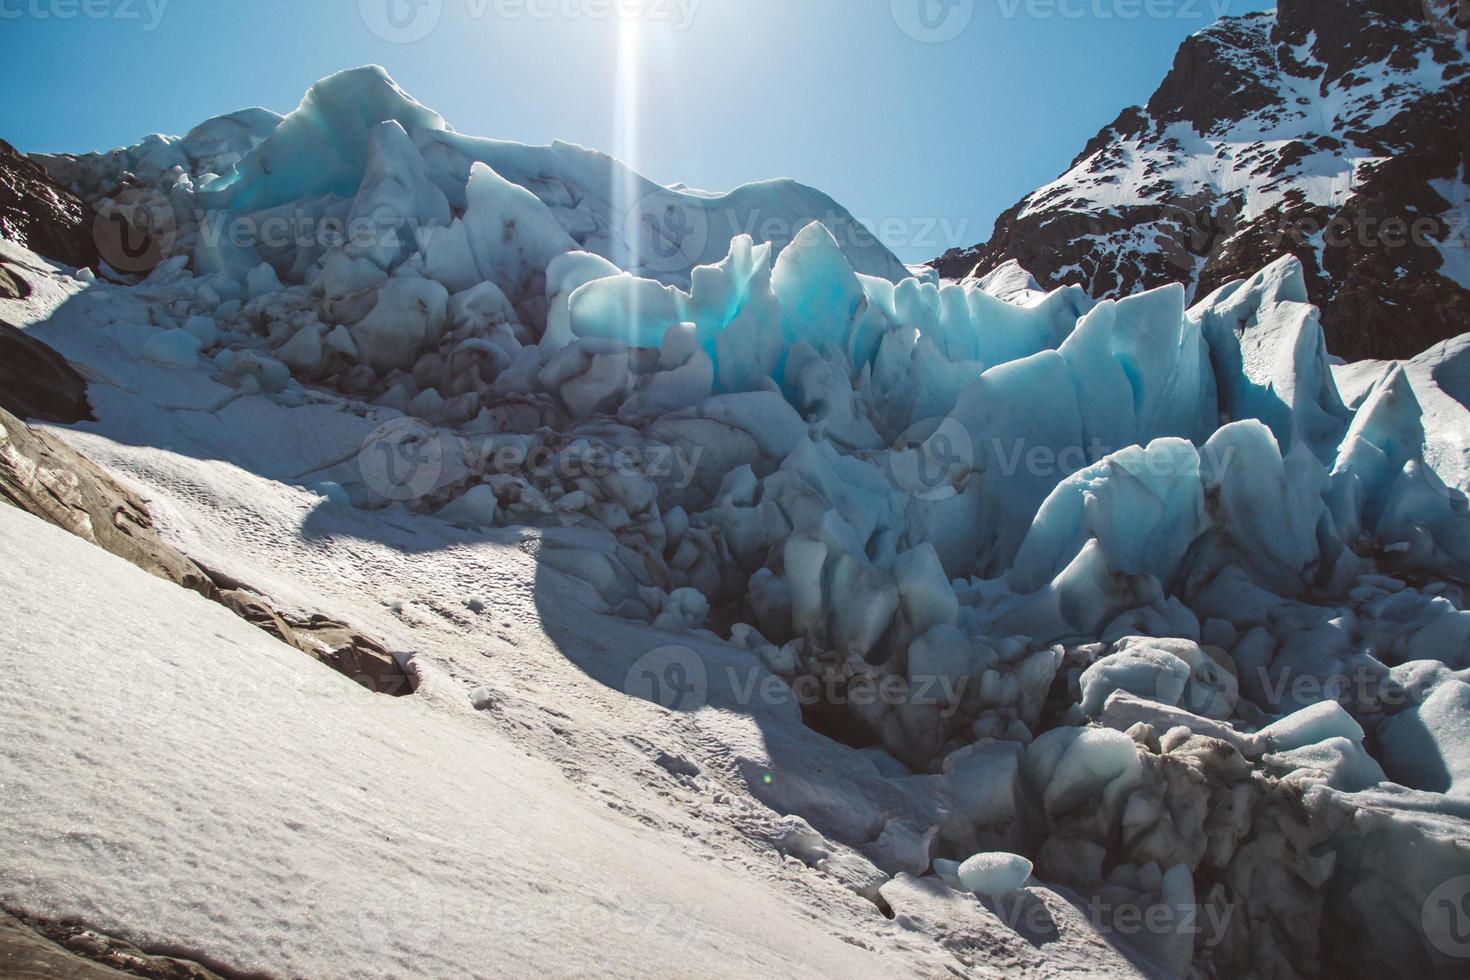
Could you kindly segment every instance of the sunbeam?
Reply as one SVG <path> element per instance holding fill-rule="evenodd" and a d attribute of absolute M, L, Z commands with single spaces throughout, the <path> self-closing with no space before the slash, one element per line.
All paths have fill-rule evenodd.
<path fill-rule="evenodd" d="M 614 138 L 613 155 L 626 164 L 626 168 L 613 168 L 611 195 L 614 215 L 627 216 L 636 208 L 638 195 L 636 173 L 639 165 L 640 77 L 643 42 L 640 24 L 636 18 L 619 19 L 617 30 L 617 58 L 614 88 Z M 613 259 L 619 266 L 630 271 L 638 269 L 641 255 L 641 239 L 636 222 L 625 222 L 622 253 Z"/>

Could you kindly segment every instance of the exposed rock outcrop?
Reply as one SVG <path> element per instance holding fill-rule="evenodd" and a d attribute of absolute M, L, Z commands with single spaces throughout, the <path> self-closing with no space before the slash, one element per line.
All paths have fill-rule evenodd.
<path fill-rule="evenodd" d="M 95 214 L 90 206 L 50 178 L 42 166 L 14 149 L 9 143 L 0 139 L 0 236 L 29 248 L 42 255 L 71 267 L 95 267 L 99 259 L 94 234 Z"/>
<path fill-rule="evenodd" d="M 262 597 L 226 580 L 217 584 L 214 576 L 158 537 L 145 503 L 102 470 L 51 433 L 26 424 L 0 408 L 0 500 L 58 526 L 154 574 L 216 601 L 278 638 L 375 692 L 393 695 L 412 693 L 413 679 L 379 643 L 341 623 L 317 614 L 304 619 L 281 614 Z"/>
<path fill-rule="evenodd" d="M 1174 65 L 1146 107 L 1130 107 L 1092 140 L 1063 175 L 1002 214 L 988 243 L 950 251 L 935 263 L 949 279 L 984 274 L 1015 259 L 1045 286 L 1080 284 L 1095 297 L 1116 297 L 1178 281 L 1200 298 L 1287 252 L 1303 261 L 1312 302 L 1321 307 L 1329 351 L 1346 359 L 1406 358 L 1464 331 L 1470 322 L 1470 76 L 1461 21 L 1467 5 L 1451 0 L 1282 0 L 1278 10 L 1225 19 L 1183 42 Z"/>
<path fill-rule="evenodd" d="M 29 426 L 0 408 L 0 499 L 62 528 L 152 573 L 205 596 L 212 596 L 215 587 L 207 574 L 197 565 L 158 537 L 144 502 L 51 433 Z"/>
<path fill-rule="evenodd" d="M 0 408 L 19 418 L 69 424 L 93 418 L 86 392 L 86 381 L 55 351 L 4 321 L 0 321 Z M 0 265 L 0 276 L 8 277 Z"/>
<path fill-rule="evenodd" d="M 151 955 L 123 941 L 80 926 L 19 918 L 0 909 L 0 974 L 11 980 L 123 980 L 140 977 L 150 980 L 220 980 L 220 975 L 194 962 L 169 956 Z"/>
<path fill-rule="evenodd" d="M 394 696 L 411 693 L 413 686 L 411 679 L 387 650 L 375 641 L 328 617 L 316 615 L 303 619 L 278 612 L 264 597 L 242 588 L 222 588 L 217 599 L 238 615 L 281 640 L 373 691 Z"/>

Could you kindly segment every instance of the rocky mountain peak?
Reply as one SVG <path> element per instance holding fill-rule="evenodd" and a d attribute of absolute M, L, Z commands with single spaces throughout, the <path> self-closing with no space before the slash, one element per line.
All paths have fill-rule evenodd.
<path fill-rule="evenodd" d="M 1199 298 L 1281 254 L 1293 254 L 1303 263 L 1312 300 L 1322 308 L 1331 352 L 1347 359 L 1411 357 L 1431 344 L 1462 332 L 1470 321 L 1470 152 L 1470 83 L 1465 34 L 1468 5 L 1455 0 L 1283 0 L 1277 10 L 1224 19 L 1184 40 L 1171 69 L 1145 107 L 1129 107 L 1090 141 L 1066 172 L 1001 215 L 989 243 L 953 250 L 935 262 L 945 278 L 981 275 L 1012 259 L 1020 262 L 1046 287 L 1079 284 L 1094 295 L 1119 296 L 1178 281 Z"/>

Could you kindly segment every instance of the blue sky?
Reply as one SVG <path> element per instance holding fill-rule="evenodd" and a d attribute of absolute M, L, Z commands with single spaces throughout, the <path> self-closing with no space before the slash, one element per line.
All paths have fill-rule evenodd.
<path fill-rule="evenodd" d="M 25 151 L 81 151 L 130 144 L 149 132 L 181 133 L 206 117 L 253 104 L 288 112 L 315 78 L 364 63 L 381 63 L 409 92 L 467 133 L 537 143 L 559 138 L 628 156 L 653 179 L 720 190 L 756 179 L 787 176 L 818 186 L 876 229 L 906 261 L 929 259 L 946 247 L 988 239 L 995 217 L 1024 193 L 1056 176 L 1094 133 L 1127 105 L 1145 101 L 1169 67 L 1179 41 L 1217 18 L 1275 6 L 1258 0 L 0 0 L 0 60 L 11 96 L 0 102 L 0 135 Z M 636 39 L 636 145 L 620 127 L 619 50 L 628 58 L 630 32 Z"/>

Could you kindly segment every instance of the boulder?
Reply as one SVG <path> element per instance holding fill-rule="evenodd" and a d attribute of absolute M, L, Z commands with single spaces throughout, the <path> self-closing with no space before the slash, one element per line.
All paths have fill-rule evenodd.
<path fill-rule="evenodd" d="M 157 980 L 220 980 L 217 974 L 194 962 L 161 955 L 151 955 L 123 941 L 80 926 L 25 920 L 0 910 L 0 974 L 12 980 L 124 980 L 141 977 Z"/>
<path fill-rule="evenodd" d="M 156 575 L 208 597 L 215 591 L 212 581 L 201 568 L 158 536 L 145 505 L 138 497 L 50 432 L 30 427 L 0 407 L 0 500 L 64 529 Z"/>
<path fill-rule="evenodd" d="M 94 419 L 86 393 L 86 383 L 67 361 L 49 347 L 8 323 L 0 320 L 0 408 L 20 418 L 67 424 Z"/>

